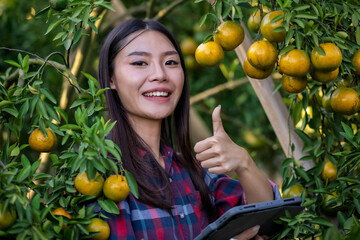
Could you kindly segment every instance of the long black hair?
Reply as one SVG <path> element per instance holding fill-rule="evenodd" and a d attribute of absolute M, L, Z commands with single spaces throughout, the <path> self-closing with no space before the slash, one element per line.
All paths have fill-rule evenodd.
<path fill-rule="evenodd" d="M 203 170 L 196 161 L 191 146 L 189 132 L 189 89 L 183 56 L 178 43 L 173 35 L 165 26 L 158 22 L 150 19 L 145 20 L 133 18 L 122 23 L 113 29 L 108 35 L 101 49 L 99 61 L 98 77 L 101 88 L 110 87 L 110 83 L 114 68 L 114 60 L 118 53 L 132 40 L 145 31 L 157 31 L 165 35 L 172 43 L 179 55 L 182 68 L 184 72 L 184 83 L 182 92 L 178 103 L 173 114 L 162 120 L 161 137 L 161 141 L 165 144 L 172 147 L 178 154 L 174 154 L 174 161 L 178 161 L 181 165 L 187 169 L 195 187 L 200 193 L 203 205 L 210 218 L 213 213 L 213 206 L 210 195 L 209 189 L 205 183 L 203 177 Z M 109 115 L 112 121 L 118 121 L 112 131 L 111 136 L 112 140 L 119 146 L 122 152 L 122 160 L 124 168 L 133 174 L 139 187 L 139 197 L 141 201 L 147 204 L 164 209 L 170 212 L 171 208 L 171 188 L 168 176 L 163 168 L 155 161 L 150 160 L 155 158 L 152 156 L 147 160 L 141 156 L 139 149 L 144 149 L 151 152 L 148 146 L 134 130 L 131 126 L 127 117 L 126 110 L 121 102 L 116 90 L 110 90 L 105 92 L 106 102 Z M 162 184 L 162 188 L 156 188 L 148 179 L 155 175 L 161 179 Z M 127 38 L 130 34 L 137 32 L 139 34 L 131 39 Z"/>

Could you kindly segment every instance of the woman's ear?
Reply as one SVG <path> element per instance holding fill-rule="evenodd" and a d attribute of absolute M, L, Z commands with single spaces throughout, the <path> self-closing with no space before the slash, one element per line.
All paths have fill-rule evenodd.
<path fill-rule="evenodd" d="M 111 77 L 110 80 L 110 89 L 115 90 L 116 90 L 116 86 L 114 82 L 114 77 Z"/>

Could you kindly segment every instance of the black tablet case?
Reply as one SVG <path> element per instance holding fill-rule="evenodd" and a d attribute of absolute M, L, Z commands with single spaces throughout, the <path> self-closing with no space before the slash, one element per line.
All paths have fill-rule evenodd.
<path fill-rule="evenodd" d="M 292 197 L 283 199 L 253 204 L 238 206 L 230 209 L 214 222 L 208 225 L 194 240 L 227 240 L 245 230 L 257 225 L 260 225 L 259 236 L 264 235 L 271 236 L 281 230 L 282 226 L 273 222 L 275 220 L 282 216 L 285 216 L 285 210 L 288 210 L 293 217 L 304 209 L 301 205 L 301 197 Z"/>

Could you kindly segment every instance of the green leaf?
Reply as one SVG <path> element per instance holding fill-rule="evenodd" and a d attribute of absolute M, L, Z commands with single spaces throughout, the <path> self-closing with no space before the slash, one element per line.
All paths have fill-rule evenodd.
<path fill-rule="evenodd" d="M 342 126 L 345 131 L 346 134 L 346 138 L 347 136 L 349 140 L 350 138 L 350 140 L 354 138 L 354 134 L 352 128 L 344 123 L 345 122 L 341 122 Z"/>
<path fill-rule="evenodd" d="M 280 52 L 279 54 L 280 56 L 294 49 L 296 47 L 294 45 L 291 45 L 284 47 Z"/>
<path fill-rule="evenodd" d="M 41 114 L 45 119 L 49 120 L 49 117 L 44 105 L 44 104 L 40 98 L 40 101 L 37 101 L 37 107 Z"/>
<path fill-rule="evenodd" d="M 26 100 L 22 105 L 19 111 L 18 117 L 19 119 L 23 118 L 28 111 L 29 109 L 29 100 Z"/>
<path fill-rule="evenodd" d="M 304 179 L 304 180 L 308 182 L 310 179 L 310 178 L 306 172 L 307 171 L 305 171 L 302 169 L 297 167 L 293 169 L 295 170 L 295 171 L 297 175 L 298 175 Z"/>
<path fill-rule="evenodd" d="M 40 210 L 40 196 L 39 194 L 35 194 L 35 197 L 34 195 L 31 201 L 31 204 L 34 209 L 39 210 Z"/>
<path fill-rule="evenodd" d="M 6 60 L 3 62 L 5 62 L 16 67 L 21 69 L 21 66 L 16 62 L 12 60 Z"/>
<path fill-rule="evenodd" d="M 323 217 L 317 217 L 313 219 L 310 221 L 314 224 L 318 224 L 324 226 L 331 227 L 335 226 L 331 223 L 331 221 Z"/>
<path fill-rule="evenodd" d="M 52 94 L 52 93 L 48 91 L 48 90 L 44 88 L 40 88 L 40 92 L 46 96 L 46 98 L 50 100 L 53 104 L 57 104 L 57 102 L 55 98 Z"/>
<path fill-rule="evenodd" d="M 119 214 L 120 212 L 117 206 L 113 201 L 108 199 L 102 200 L 98 199 L 98 203 L 102 209 L 111 214 Z"/>
<path fill-rule="evenodd" d="M 83 28 L 79 28 L 74 35 L 73 42 L 73 44 L 75 44 L 79 41 L 81 37 L 83 32 Z"/>
<path fill-rule="evenodd" d="M 81 98 L 76 100 L 75 100 L 71 106 L 70 105 L 70 109 L 74 108 L 84 103 L 89 101 L 89 99 Z"/>
<path fill-rule="evenodd" d="M 357 25 L 355 34 L 356 38 L 356 42 L 359 46 L 360 44 L 360 27 L 358 26 Z"/>
<path fill-rule="evenodd" d="M 20 182 L 24 181 L 29 175 L 31 172 L 31 166 L 27 166 L 29 167 L 24 167 L 19 173 L 17 176 L 17 181 Z"/>
<path fill-rule="evenodd" d="M 138 186 L 135 179 L 131 173 L 125 170 L 125 175 L 127 182 L 129 186 L 130 191 L 134 196 L 136 198 L 140 197 L 139 196 L 138 190 Z"/>
<path fill-rule="evenodd" d="M 82 27 L 85 28 L 86 28 L 88 24 L 88 20 L 90 13 L 92 10 L 91 6 L 88 6 L 83 14 L 82 23 Z"/>
<path fill-rule="evenodd" d="M 26 55 L 23 60 L 22 67 L 23 71 L 26 73 L 28 72 L 29 68 L 29 55 Z"/>
<path fill-rule="evenodd" d="M 295 15 L 296 18 L 305 19 L 310 19 L 317 20 L 318 18 L 319 17 L 312 14 L 308 13 L 300 13 Z"/>
<path fill-rule="evenodd" d="M 72 44 L 72 39 L 66 39 L 63 43 L 64 46 L 66 50 L 69 50 Z"/>
<path fill-rule="evenodd" d="M 56 21 L 50 24 L 45 34 L 43 35 L 46 35 L 51 31 L 57 26 L 64 21 L 66 20 L 63 18 L 61 18 Z"/>
<path fill-rule="evenodd" d="M 302 11 L 310 8 L 310 5 L 301 5 L 292 9 L 295 11 Z"/>

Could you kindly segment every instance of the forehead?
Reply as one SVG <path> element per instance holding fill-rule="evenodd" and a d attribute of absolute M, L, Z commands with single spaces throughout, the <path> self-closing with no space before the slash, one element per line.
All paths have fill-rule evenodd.
<path fill-rule="evenodd" d="M 122 53 L 126 53 L 134 51 L 143 51 L 147 52 L 158 51 L 166 51 L 175 50 L 174 46 L 168 38 L 167 36 L 160 32 L 151 30 L 140 30 L 138 31 L 133 33 L 128 36 L 126 40 L 125 47 L 119 52 Z"/>

